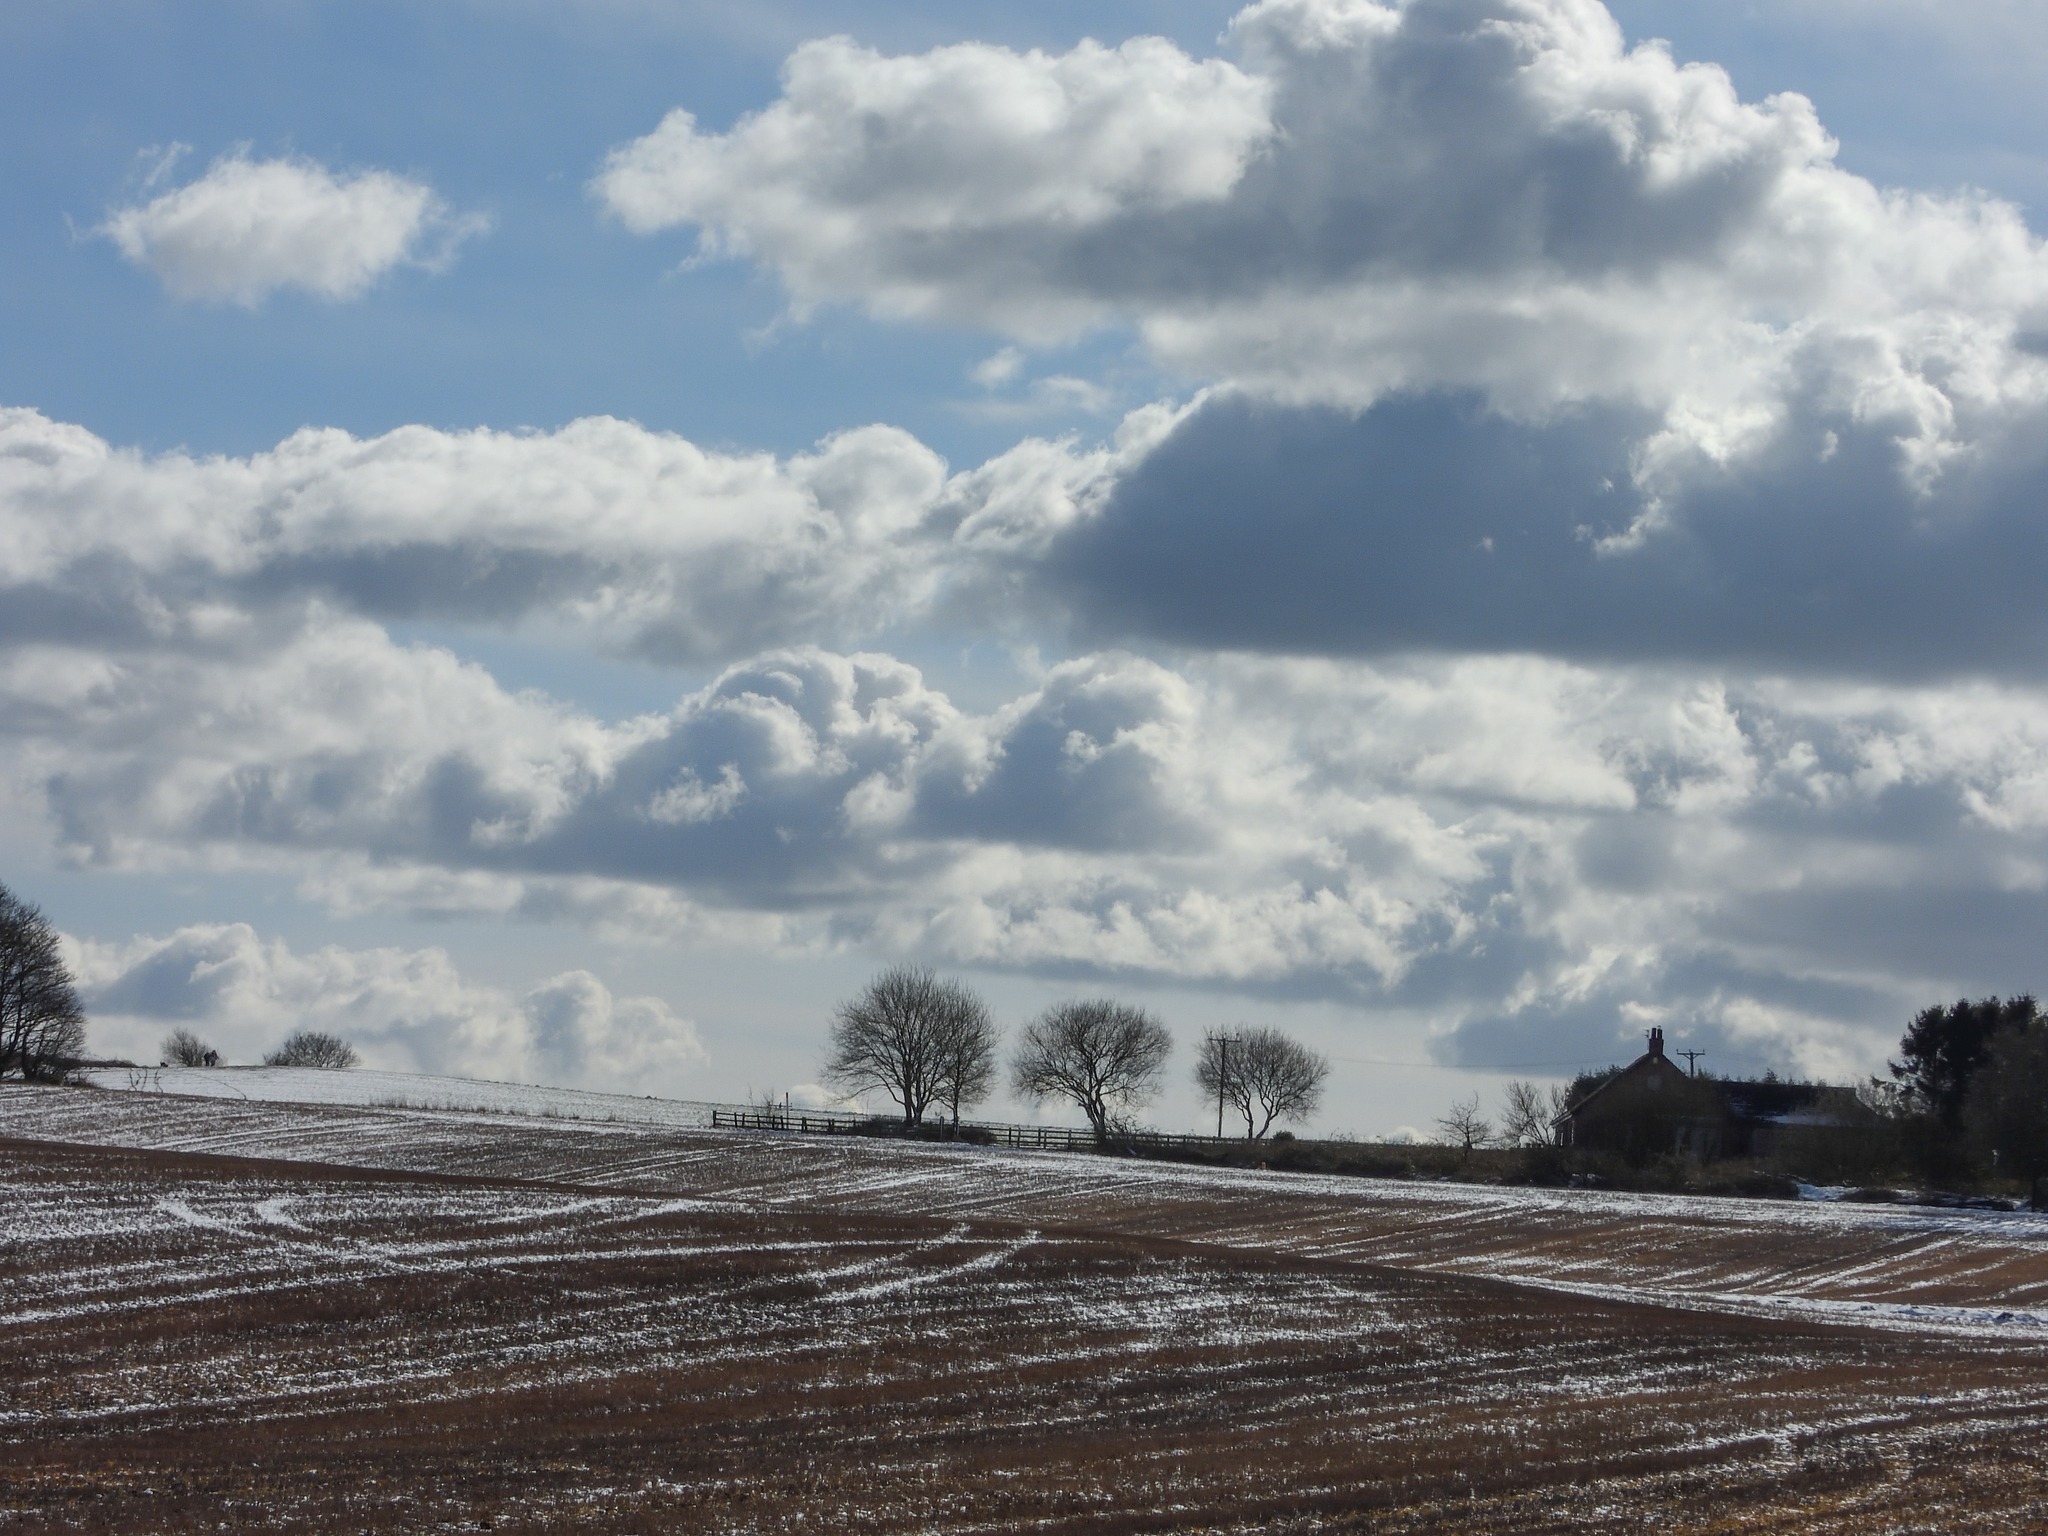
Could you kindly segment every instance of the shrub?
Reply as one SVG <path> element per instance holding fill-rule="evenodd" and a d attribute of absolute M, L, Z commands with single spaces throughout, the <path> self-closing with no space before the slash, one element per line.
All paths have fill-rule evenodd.
<path fill-rule="evenodd" d="M 193 1068 L 216 1067 L 220 1065 L 220 1054 L 189 1030 L 181 1027 L 174 1030 L 165 1037 L 160 1049 L 164 1065 Z"/>
<path fill-rule="evenodd" d="M 337 1036 L 320 1031 L 300 1030 L 288 1037 L 277 1049 L 265 1056 L 264 1065 L 274 1067 L 303 1067 L 341 1069 L 356 1066 L 360 1058 L 351 1044 Z"/>

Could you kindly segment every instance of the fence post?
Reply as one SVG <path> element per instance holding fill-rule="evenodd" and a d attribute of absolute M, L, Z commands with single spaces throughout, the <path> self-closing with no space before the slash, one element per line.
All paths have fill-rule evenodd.
<path fill-rule="evenodd" d="M 831 1135 L 859 1134 L 868 1127 L 867 1119 L 826 1112 L 814 1120 L 807 1112 L 747 1109 L 730 1111 L 714 1107 L 710 1119 L 711 1128 L 764 1130 Z M 1094 1132 L 1069 1127 L 1008 1123 L 984 1126 L 990 1144 L 1020 1150 L 1055 1150 L 1067 1152 L 1096 1149 Z M 1186 1152 L 1225 1144 L 1221 1138 L 1150 1131 L 1126 1131 L 1113 1143 L 1130 1153 L 1173 1151 Z M 961 1128 L 947 1127 L 947 1134 L 956 1139 L 962 1134 Z"/>

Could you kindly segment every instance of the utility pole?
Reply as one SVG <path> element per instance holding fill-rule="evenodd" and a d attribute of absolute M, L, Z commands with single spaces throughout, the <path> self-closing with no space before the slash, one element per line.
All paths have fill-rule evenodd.
<path fill-rule="evenodd" d="M 1225 1090 L 1228 1082 L 1228 1047 L 1234 1042 L 1234 1038 L 1220 1034 L 1217 1038 L 1220 1054 L 1218 1080 L 1217 1122 L 1217 1140 L 1222 1140 Z"/>
<path fill-rule="evenodd" d="M 1696 1064 L 1697 1058 L 1705 1054 L 1703 1050 L 1691 1049 L 1674 1051 L 1673 1054 L 1685 1057 L 1688 1062 L 1689 1076 L 1697 1077 Z"/>

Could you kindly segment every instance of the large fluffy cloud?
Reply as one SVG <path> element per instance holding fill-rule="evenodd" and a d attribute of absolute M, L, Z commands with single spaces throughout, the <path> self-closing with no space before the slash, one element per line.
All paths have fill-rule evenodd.
<path fill-rule="evenodd" d="M 114 210 L 100 230 L 128 260 L 153 272 L 174 298 L 256 306 L 280 289 L 296 288 L 328 300 L 352 300 L 400 264 L 438 266 L 450 259 L 459 243 L 487 226 L 478 215 L 457 216 L 427 184 L 380 169 L 339 176 L 316 162 L 298 158 L 256 160 L 239 151 L 217 160 L 202 177 L 143 202 Z"/>
<path fill-rule="evenodd" d="M 778 643 L 855 643 L 917 625 L 1019 635 L 1073 626 L 1085 645 L 1151 643 L 1318 654 L 1521 651 L 1901 678 L 1972 672 L 2028 676 L 2048 657 L 2048 609 L 2031 598 L 2048 565 L 2038 493 L 2048 481 L 2038 434 L 1955 459 L 1933 497 L 1902 479 L 1891 434 L 1846 414 L 1800 413 L 1769 450 L 1698 466 L 1652 505 L 1633 468 L 1643 413 L 1590 407 L 1525 424 L 1468 395 L 1391 398 L 1363 412 L 1264 405 L 1226 394 L 1135 413 L 1108 445 L 1029 440 L 965 472 L 893 427 L 854 428 L 791 458 L 705 451 L 683 438 L 600 417 L 542 434 L 403 428 L 372 440 L 312 428 L 249 458 L 144 457 L 26 409 L 0 410 L 0 636 L 14 643 L 93 636 L 112 650 L 244 643 L 309 601 L 369 617 L 531 626 L 576 643 L 673 662 L 716 665 Z"/>
<path fill-rule="evenodd" d="M 1059 56 L 969 44 L 893 59 L 836 37 L 803 45 L 787 62 L 784 99 L 725 135 L 702 135 L 689 111 L 673 111 L 652 134 L 613 153 L 596 186 L 605 204 L 638 232 L 696 223 L 712 248 L 759 256 L 783 270 L 799 299 L 861 297 L 894 314 L 1002 314 L 1027 333 L 1055 333 L 1098 314 L 1096 299 L 1046 283 L 1047 230 L 1078 237 L 1134 216 L 1212 206 L 1229 195 L 1257 150 L 1274 134 L 1266 84 L 1223 61 L 1196 62 L 1160 39 L 1137 39 L 1111 50 L 1091 41 Z"/>
<path fill-rule="evenodd" d="M 657 998 L 616 998 L 596 976 L 578 970 L 550 978 L 520 996 L 466 980 L 439 948 L 350 950 L 331 945 L 304 955 L 241 924 L 187 926 L 167 935 L 120 942 L 71 941 L 70 951 L 101 1049 L 153 1061 L 158 1038 L 174 1027 L 192 1028 L 233 1062 L 252 1062 L 296 1029 L 318 1029 L 350 1039 L 370 1067 L 619 1088 L 653 1084 L 684 1094 L 706 1058 L 693 1026 Z"/>
<path fill-rule="evenodd" d="M 1890 194 L 1845 171 L 1804 97 L 1744 103 L 1718 67 L 1678 64 L 1657 44 L 1631 47 L 1597 0 L 1260 0 L 1230 27 L 1238 62 L 1200 65 L 1162 43 L 1054 56 L 972 48 L 890 60 L 841 43 L 815 44 L 793 57 L 781 101 L 719 134 L 679 116 L 614 154 L 597 187 L 638 228 L 685 223 L 779 271 L 799 301 L 838 299 L 1042 339 L 1089 324 L 1131 324 L 1158 357 L 1194 376 L 1284 403 L 1362 408 L 1393 395 L 1465 394 L 1527 425 L 1586 408 L 1608 413 L 1612 467 L 1630 502 L 1614 533 L 1641 540 L 1675 526 L 1677 503 L 1720 472 L 1825 457 L 1849 433 L 1880 445 L 1899 498 L 1936 498 L 1955 475 L 1980 477 L 2035 442 L 2048 397 L 2048 257 L 2015 208 L 1984 197 Z M 1179 115 L 1190 157 L 1146 159 L 1132 113 Z"/>
<path fill-rule="evenodd" d="M 1032 440 L 965 470 L 894 428 L 857 426 L 791 458 L 718 451 L 606 418 L 544 432 L 304 432 L 247 459 L 134 454 L 26 410 L 0 417 L 0 725 L 8 795 L 80 863 L 108 868 L 262 865 L 333 907 L 514 915 L 776 947 L 845 945 L 957 964 L 1339 998 L 1427 1022 L 1444 1058 L 1472 1063 L 1600 1058 L 1659 1021 L 1723 1053 L 1836 1073 L 1870 1065 L 1909 1007 L 1945 993 L 2024 987 L 2048 901 L 2048 734 L 2041 444 L 2048 439 L 2048 261 L 2015 210 L 1984 198 L 1890 195 L 1845 172 L 1802 98 L 1743 103 L 1724 74 L 1626 43 L 1594 0 L 1264 0 L 1237 19 L 1220 62 L 1150 41 L 1049 55 L 968 45 L 895 60 L 840 41 L 800 49 L 775 103 L 719 133 L 680 113 L 609 160 L 597 191 L 635 229 L 681 226 L 780 273 L 795 298 L 994 329 L 1025 349 L 1091 326 L 1127 326 L 1203 391 L 1136 414 L 1108 445 Z M 672 709 L 606 720 L 384 628 L 415 617 L 700 667 Z M 574 976 L 527 998 L 421 1014 L 512 1055 L 627 1061 L 662 1029 Z M 957 699 L 900 656 L 993 636 L 1043 644 L 1007 698 Z M 309 958 L 233 961 L 280 998 Z M 258 942 L 208 931 L 175 953 L 251 955 Z"/>
<path fill-rule="evenodd" d="M 1971 984 L 2019 985 L 2048 896 L 2048 702 L 2028 688 L 1874 689 L 1822 683 L 1729 685 L 1695 674 L 1504 658 L 1375 665 L 1220 657 L 1176 668 L 1114 652 L 1057 664 L 1000 708 L 965 712 L 891 657 L 785 650 L 739 664 L 665 714 L 608 724 L 534 695 L 508 695 L 485 674 L 429 647 L 398 647 L 362 621 L 328 619 L 256 660 L 171 652 L 114 662 L 44 650 L 19 655 L 4 681 L 15 794 L 52 812 L 77 857 L 109 867 L 216 861 L 301 870 L 326 900 L 571 917 L 660 930 L 739 931 L 760 945 L 858 943 L 886 953 L 1021 970 L 1168 978 L 1405 1008 L 1446 1028 L 1443 1051 L 1476 1062 L 1600 1054 L 1652 1017 L 1733 1049 L 1832 1070 L 1869 1061 L 1911 998 Z"/>
<path fill-rule="evenodd" d="M 1505 419 L 1470 395 L 1391 398 L 1362 413 L 1254 405 L 1241 397 L 1211 399 L 1118 480 L 1096 515 L 1073 523 L 1051 549 L 1039 580 L 1099 635 L 1307 653 L 1530 651 L 1602 660 L 1680 659 L 1726 668 L 1907 679 L 1964 674 L 2036 677 L 2048 655 L 2048 610 L 2035 597 L 2048 573 L 2048 465 L 2038 431 L 1956 459 L 1932 496 L 1903 481 L 1890 433 L 1841 414 L 1801 412 L 1767 450 L 1695 468 L 1649 508 L 1630 467 L 1640 413 L 1588 408 L 1532 424 Z"/>
<path fill-rule="evenodd" d="M 1616 397 L 1670 411 L 1716 448 L 1748 430 L 1797 373 L 1829 372 L 1853 402 L 1906 413 L 1933 442 L 1961 404 L 1993 408 L 2015 389 L 2039 399 L 2041 370 L 2009 343 L 2048 318 L 2048 264 L 2014 209 L 1988 200 L 1889 196 L 1833 165 L 1833 146 L 1802 96 L 1744 104 L 1718 67 L 1678 64 L 1657 44 L 1632 48 L 1597 0 L 1260 0 L 1231 24 L 1241 64 L 1193 61 L 1158 40 L 1055 56 L 973 47 L 888 59 L 839 40 L 808 45 L 790 59 L 781 100 L 722 134 L 706 134 L 684 113 L 615 153 L 596 185 L 607 203 L 640 230 L 685 223 L 776 268 L 801 300 L 838 299 L 1045 337 L 1082 323 L 1133 322 L 1165 359 L 1287 398 L 1362 404 L 1395 389 L 1479 387 L 1514 407 Z"/>
<path fill-rule="evenodd" d="M 605 417 L 578 421 L 550 434 L 403 428 L 367 441 L 336 430 L 308 429 L 251 458 L 138 455 L 28 409 L 0 411 L 0 633 L 13 640 L 98 634 L 111 643 L 161 644 L 270 606 L 318 597 L 379 618 L 438 617 L 506 624 L 537 616 L 590 642 L 680 661 L 716 661 L 782 641 L 858 638 L 931 611 L 950 574 L 1000 581 L 1098 503 L 1115 479 L 1170 427 L 1176 413 L 1156 408 L 1135 414 L 1112 445 L 1090 450 L 1033 440 L 961 475 L 909 434 L 886 426 L 851 429 L 794 458 L 706 451 L 683 439 Z"/>
<path fill-rule="evenodd" d="M 2048 649 L 2031 591 L 2048 572 L 2039 508 L 2048 485 L 2048 255 L 2015 208 L 1982 196 L 1889 193 L 1846 171 L 1804 97 L 1744 102 L 1718 67 L 1677 64 L 1660 44 L 1629 45 L 1599 0 L 1259 0 L 1230 25 L 1232 60 L 1197 62 L 1161 41 L 1056 56 L 973 47 L 891 59 L 833 40 L 793 55 L 779 101 L 718 134 L 679 114 L 611 157 L 597 190 L 636 229 L 683 224 L 778 271 L 800 303 L 831 299 L 1043 339 L 1093 324 L 1135 326 L 1155 355 L 1218 390 L 1057 534 L 1034 577 L 1043 610 L 1079 614 L 1095 638 L 1298 651 L 1512 650 L 1900 676 L 2037 669 Z M 1167 118 L 1180 121 L 1185 158 L 1150 154 Z"/>

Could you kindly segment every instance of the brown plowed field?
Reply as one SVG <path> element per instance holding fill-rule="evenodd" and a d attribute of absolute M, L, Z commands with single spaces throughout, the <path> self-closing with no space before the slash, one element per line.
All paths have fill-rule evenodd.
<path fill-rule="evenodd" d="M 71 1134 L 0 1146 L 0 1530 L 1329 1531 L 2040 1531 L 2048 1526 L 2048 1344 L 2026 1318 L 1945 1311 L 1935 1289 L 1977 1306 L 2039 1285 L 2039 1230 L 2019 1221 L 1884 1228 L 1873 1214 L 1678 1205 L 1548 1197 L 1159 1172 L 1090 1162 L 368 1111 L 234 1110 L 119 1094 L 0 1094 L 0 1130 Z M 1825 1290 L 1817 1264 L 1878 1308 L 1885 1328 L 1831 1326 L 1829 1307 L 1760 1315 Z M 1671 1284 L 1706 1266 L 1683 1308 L 1563 1291 L 1558 1284 Z M 164 1149 L 179 1140 L 229 1142 L 251 1158 Z M 1541 1284 L 1508 1283 L 1525 1257 Z"/>
<path fill-rule="evenodd" d="M 2048 1340 L 2048 1219 L 2030 1215 L 1473 1186 L 1232 1171 L 1103 1158 L 844 1139 L 672 1130 L 640 1125 L 429 1111 L 196 1100 L 146 1094 L 0 1087 L 0 1135 L 533 1181 L 714 1199 L 751 1209 L 793 1208 L 1052 1223 L 1299 1255 L 1493 1277 L 1668 1304 L 1927 1329 L 1987 1327 Z"/>

